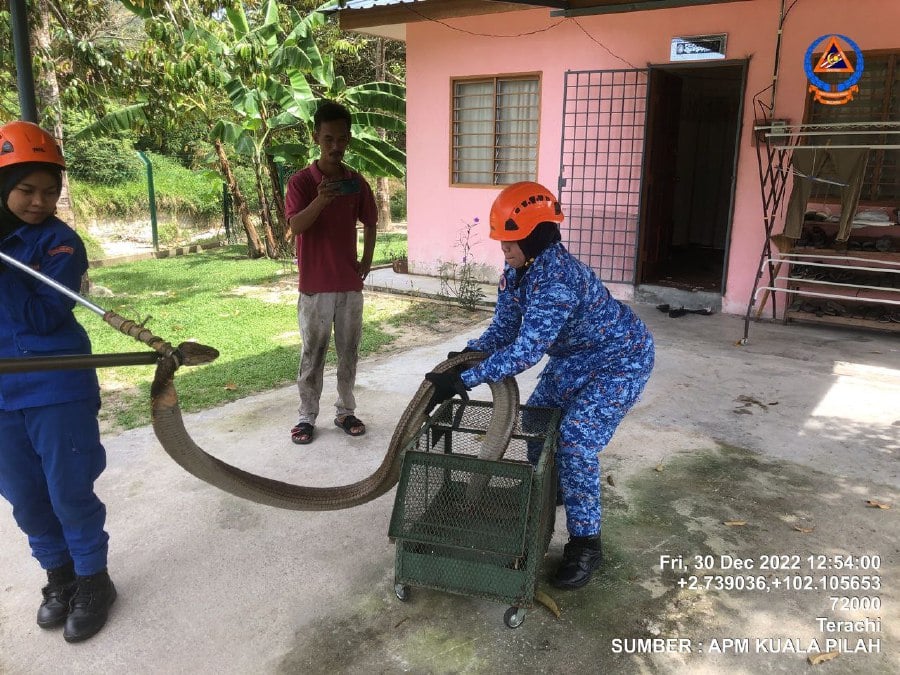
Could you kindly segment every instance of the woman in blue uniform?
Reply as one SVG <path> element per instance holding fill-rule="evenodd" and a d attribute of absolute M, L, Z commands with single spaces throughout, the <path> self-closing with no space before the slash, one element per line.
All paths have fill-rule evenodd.
<path fill-rule="evenodd" d="M 493 320 L 482 336 L 467 343 L 466 350 L 487 352 L 488 358 L 462 373 L 428 373 L 425 377 L 436 386 L 432 403 L 440 402 L 480 384 L 494 382 L 530 369 L 546 354 L 550 358 L 527 404 L 560 408 L 563 412 L 556 458 L 569 538 L 553 582 L 559 588 L 578 588 L 587 583 L 602 560 L 600 474 L 598 453 L 608 444 L 621 419 L 638 400 L 654 365 L 654 342 L 649 330 L 630 308 L 613 298 L 591 269 L 571 255 L 560 242 L 559 224 L 564 217 L 557 199 L 542 184 L 523 182 L 506 187 L 493 202 L 490 217 L 490 238 L 500 241 L 506 264 L 499 283 L 498 299 Z"/>
<path fill-rule="evenodd" d="M 49 577 L 37 615 L 37 624 L 44 629 L 64 625 L 64 638 L 71 643 L 85 640 L 101 630 L 117 593 L 107 573 L 108 534 L 104 531 L 106 508 L 94 492 L 94 482 L 106 466 L 105 450 L 101 444 L 97 417 L 100 401 L 96 371 L 87 369 L 0 374 L 0 493 L 11 504 L 16 523 L 27 536 L 33 554 Z M 58 145 L 51 135 L 33 123 L 17 121 L 0 126 L 0 251 L 77 292 L 87 267 L 85 248 L 78 234 L 55 216 L 65 164 Z M 73 316 L 74 301 L 44 283 L 0 262 L 0 358 L 8 358 L 91 353 L 89 338 Z"/>

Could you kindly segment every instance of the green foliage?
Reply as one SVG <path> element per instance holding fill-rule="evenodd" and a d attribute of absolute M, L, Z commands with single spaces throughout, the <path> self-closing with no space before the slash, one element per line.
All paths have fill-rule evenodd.
<path fill-rule="evenodd" d="M 203 123 L 198 120 L 187 119 L 173 128 L 161 129 L 144 128 L 143 132 L 137 138 L 134 144 L 135 149 L 165 155 L 177 159 L 185 168 L 195 169 L 205 166 L 213 166 L 208 140 L 208 130 Z"/>
<path fill-rule="evenodd" d="M 65 143 L 65 152 L 69 179 L 98 184 L 113 184 L 138 180 L 143 173 L 144 165 L 137 156 L 129 140 L 115 138 L 101 137 L 86 140 L 74 138 Z"/>
<path fill-rule="evenodd" d="M 185 213 L 199 220 L 218 217 L 222 214 L 221 180 L 216 174 L 204 171 L 190 171 L 168 157 L 147 153 L 152 162 L 157 209 L 173 213 Z M 114 184 L 96 184 L 70 179 L 70 188 L 73 207 L 79 219 L 104 219 L 121 220 L 126 218 L 149 219 L 149 199 L 145 172 L 138 179 Z"/>
<path fill-rule="evenodd" d="M 181 239 L 181 231 L 177 223 L 173 221 L 163 221 L 158 223 L 157 229 L 157 233 L 159 244 L 164 247 L 177 244 Z"/>
<path fill-rule="evenodd" d="M 78 181 L 102 184 L 111 184 L 137 180 L 143 175 L 144 167 L 133 146 L 130 133 L 126 131 L 90 138 L 79 137 L 79 131 L 91 123 L 90 114 L 82 110 L 66 110 L 63 120 L 65 132 L 64 149 L 69 177 Z"/>
<path fill-rule="evenodd" d="M 406 190 L 404 186 L 392 187 L 390 199 L 390 212 L 392 220 L 401 222 L 406 221 L 407 216 L 406 203 Z"/>
<path fill-rule="evenodd" d="M 87 204 L 72 203 L 78 213 L 114 212 L 118 215 L 138 215 L 146 209 L 145 190 L 138 187 L 144 168 L 122 151 L 130 138 L 138 149 L 177 157 L 186 168 L 219 168 L 219 159 L 209 162 L 210 141 L 228 135 L 226 161 L 244 162 L 245 169 L 235 169 L 240 187 L 254 214 L 261 216 L 256 181 L 268 181 L 260 189 L 279 207 L 281 197 L 267 167 L 270 158 L 303 167 L 318 154 L 312 139 L 312 114 L 319 101 L 328 97 L 342 102 L 354 113 L 354 141 L 345 160 L 368 176 L 403 176 L 404 169 L 405 89 L 397 84 L 403 77 L 402 42 L 389 42 L 390 63 L 378 72 L 373 64 L 381 62 L 382 41 L 343 32 L 309 1 L 243 0 L 182 0 L 174 3 L 163 0 L 54 0 L 44 3 L 29 2 L 30 21 L 47 20 L 50 48 L 34 52 L 38 73 L 56 74 L 61 89 L 60 101 L 46 107 L 47 121 L 58 112 L 58 102 L 64 109 L 85 111 L 85 118 L 72 121 L 66 113 L 67 154 L 74 160 L 73 183 L 111 188 L 109 192 L 84 187 Z M 17 117 L 16 82 L 7 11 L 0 10 L 0 73 L 0 120 Z M 187 197 L 176 200 L 191 212 L 206 212 L 205 197 Z M 72 138 L 77 133 L 79 137 L 104 139 L 80 148 Z M 159 190 L 162 202 L 168 196 Z"/>
<path fill-rule="evenodd" d="M 375 248 L 373 254 L 372 266 L 381 265 L 389 263 L 393 260 L 407 256 L 407 236 L 403 233 L 394 233 L 382 232 L 377 235 Z M 363 247 L 363 238 L 361 234 L 358 239 L 358 257 L 362 257 Z"/>

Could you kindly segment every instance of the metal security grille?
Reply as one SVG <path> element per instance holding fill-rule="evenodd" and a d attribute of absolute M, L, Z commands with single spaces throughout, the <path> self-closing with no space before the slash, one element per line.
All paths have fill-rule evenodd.
<path fill-rule="evenodd" d="M 562 235 L 569 251 L 596 271 L 603 281 L 635 283 L 643 160 L 646 131 L 648 76 L 647 69 L 632 70 L 568 71 L 565 80 L 561 161 L 559 186 L 561 204 L 566 217 Z"/>

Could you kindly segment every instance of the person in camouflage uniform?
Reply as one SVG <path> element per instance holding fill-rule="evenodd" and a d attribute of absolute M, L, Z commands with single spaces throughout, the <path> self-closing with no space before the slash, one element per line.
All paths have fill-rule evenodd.
<path fill-rule="evenodd" d="M 506 264 L 500 281 L 494 319 L 482 336 L 468 342 L 464 351 L 480 351 L 489 354 L 481 363 L 460 373 L 428 373 L 425 377 L 435 385 L 432 406 L 481 384 L 517 375 L 537 364 L 546 354 L 550 358 L 527 405 L 560 408 L 563 414 L 560 424 L 556 461 L 569 538 L 553 582 L 559 588 L 578 588 L 587 583 L 602 560 L 600 473 L 598 453 L 608 444 L 623 417 L 638 400 L 654 366 L 654 341 L 648 329 L 630 308 L 614 298 L 589 267 L 570 254 L 561 242 L 559 226 L 564 217 L 558 201 L 544 186 L 528 181 L 507 186 L 496 199 L 490 213 L 490 237 L 501 242 Z M 538 448 L 529 450 L 534 462 Z"/>

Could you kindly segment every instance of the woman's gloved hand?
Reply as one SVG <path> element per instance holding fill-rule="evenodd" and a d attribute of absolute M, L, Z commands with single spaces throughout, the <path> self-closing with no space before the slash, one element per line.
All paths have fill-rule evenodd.
<path fill-rule="evenodd" d="M 458 373 L 450 372 L 444 373 L 430 372 L 425 375 L 425 379 L 433 384 L 435 388 L 427 407 L 427 412 L 430 413 L 434 407 L 458 394 L 465 401 L 469 400 L 466 387 Z"/>

